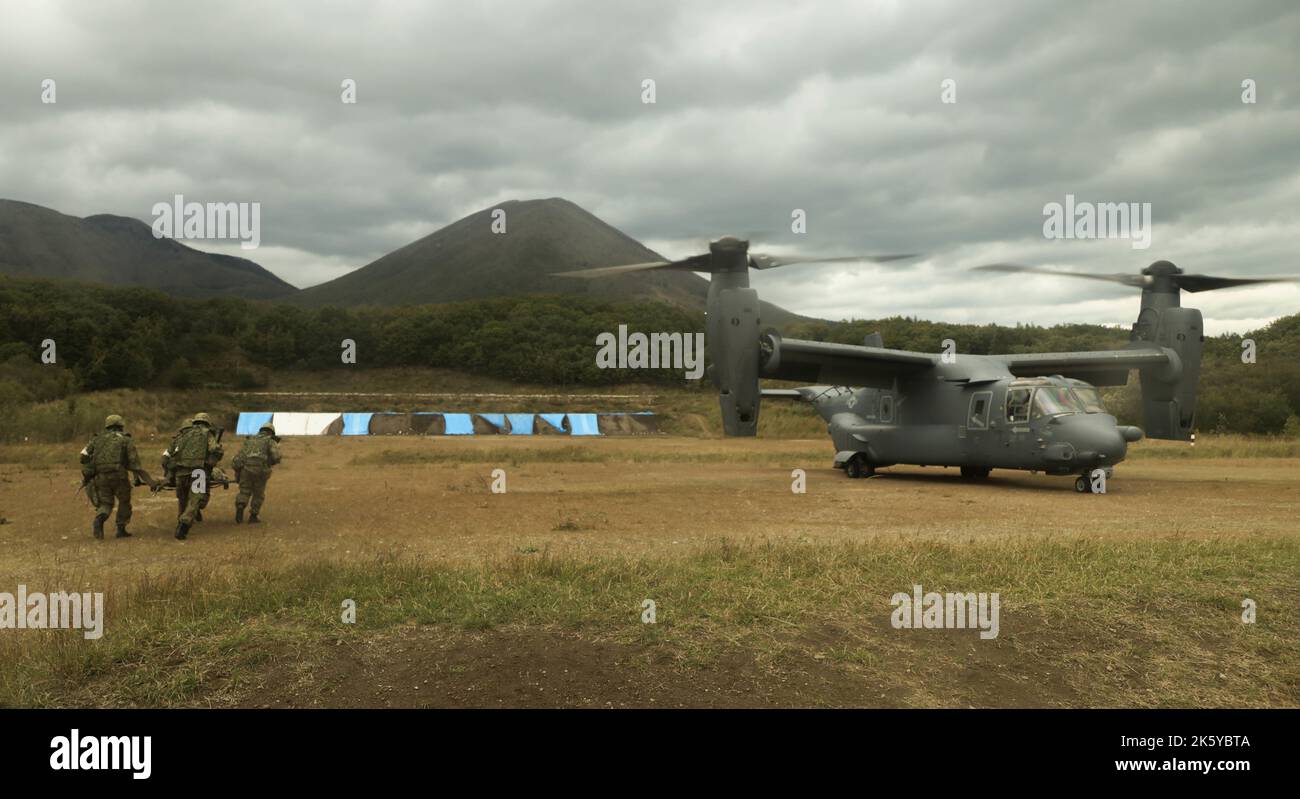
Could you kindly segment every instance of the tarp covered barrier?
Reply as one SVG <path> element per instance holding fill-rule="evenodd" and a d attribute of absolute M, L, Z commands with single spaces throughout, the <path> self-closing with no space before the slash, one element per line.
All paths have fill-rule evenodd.
<path fill-rule="evenodd" d="M 481 413 L 474 415 L 476 424 L 475 427 L 476 432 L 487 434 L 503 433 L 506 432 L 506 416 L 502 413 Z M 486 428 L 483 423 L 486 423 Z"/>
<path fill-rule="evenodd" d="M 449 413 L 444 415 L 446 435 L 474 435 L 474 430 L 473 421 L 471 415 L 466 413 Z"/>
<path fill-rule="evenodd" d="M 236 430 L 236 435 L 247 436 L 255 436 L 262 425 L 272 420 L 273 412 L 240 412 L 237 423 Z"/>
<path fill-rule="evenodd" d="M 443 433 L 442 414 L 427 412 L 415 412 L 410 415 L 408 432 L 417 435 L 439 435 Z"/>
<path fill-rule="evenodd" d="M 252 436 L 265 423 L 272 422 L 280 436 L 321 435 L 497 435 L 567 435 L 584 436 L 644 434 L 658 432 L 659 418 L 652 412 L 612 413 L 510 413 L 368 412 L 240 412 L 235 431 L 237 435 Z"/>
<path fill-rule="evenodd" d="M 578 436 L 590 436 L 601 435 L 599 427 L 597 414 L 591 413 L 568 413 L 567 418 L 570 429 L 571 435 Z"/>
<path fill-rule="evenodd" d="M 342 413 L 343 423 L 342 435 L 368 435 L 370 431 L 370 425 L 371 419 L 374 413 Z"/>
<path fill-rule="evenodd" d="M 539 427 L 538 433 L 547 432 L 551 432 L 560 433 L 567 432 L 564 413 L 543 413 L 538 415 L 542 423 L 549 426 L 552 430 L 547 430 L 543 427 Z"/>
<path fill-rule="evenodd" d="M 340 413 L 277 413 L 273 414 L 272 420 L 278 436 L 341 434 L 342 430 L 342 418 Z"/>
<path fill-rule="evenodd" d="M 398 435 L 408 433 L 410 426 L 409 414 L 393 412 L 381 412 L 373 414 L 369 426 L 369 434 L 374 435 Z"/>

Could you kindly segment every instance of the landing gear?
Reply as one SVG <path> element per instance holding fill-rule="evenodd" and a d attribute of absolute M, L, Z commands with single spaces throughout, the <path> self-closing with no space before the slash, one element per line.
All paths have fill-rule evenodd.
<path fill-rule="evenodd" d="M 874 467 L 867 462 L 866 458 L 861 452 L 852 456 L 845 464 L 844 469 L 846 476 L 852 479 L 858 479 L 870 476 L 874 474 Z"/>
<path fill-rule="evenodd" d="M 1076 479 L 1075 488 L 1076 492 L 1083 493 L 1106 494 L 1106 482 L 1113 472 L 1109 469 L 1099 468 L 1080 476 Z"/>
<path fill-rule="evenodd" d="M 991 472 L 991 467 L 972 467 L 964 466 L 960 468 L 961 478 L 969 480 L 986 479 Z"/>

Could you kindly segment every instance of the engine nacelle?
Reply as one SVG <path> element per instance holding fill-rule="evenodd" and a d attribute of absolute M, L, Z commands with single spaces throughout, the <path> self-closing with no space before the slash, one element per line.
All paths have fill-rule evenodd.
<path fill-rule="evenodd" d="M 710 310 L 709 328 L 712 335 L 712 377 L 718 389 L 724 432 L 730 436 L 756 436 L 761 394 L 759 384 L 760 337 L 759 301 L 757 291 L 749 288 L 731 288 L 718 291 Z"/>
<path fill-rule="evenodd" d="M 1203 321 L 1199 309 L 1167 307 L 1153 312 L 1144 307 L 1143 314 L 1149 322 L 1145 328 L 1140 327 L 1142 340 L 1157 344 L 1171 352 L 1171 368 L 1164 373 L 1143 372 L 1141 381 L 1144 429 L 1147 437 L 1158 439 L 1189 440 L 1194 427 L 1202 349 Z"/>

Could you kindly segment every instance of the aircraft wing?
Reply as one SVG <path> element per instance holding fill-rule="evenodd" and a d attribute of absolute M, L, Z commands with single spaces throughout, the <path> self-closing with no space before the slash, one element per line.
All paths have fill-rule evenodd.
<path fill-rule="evenodd" d="M 770 353 L 762 369 L 763 377 L 801 382 L 888 388 L 896 378 L 908 376 L 933 367 L 938 361 L 938 355 L 874 347 L 782 338 L 777 334 L 768 332 L 765 344 L 770 345 Z"/>
<path fill-rule="evenodd" d="M 1171 364 L 1170 351 L 1162 348 L 1148 347 L 1117 350 L 1050 353 L 1033 353 L 990 356 L 1003 361 L 1012 374 L 1019 377 L 1057 375 L 1083 380 L 1094 385 L 1113 386 L 1126 384 L 1131 369 L 1168 368 Z"/>

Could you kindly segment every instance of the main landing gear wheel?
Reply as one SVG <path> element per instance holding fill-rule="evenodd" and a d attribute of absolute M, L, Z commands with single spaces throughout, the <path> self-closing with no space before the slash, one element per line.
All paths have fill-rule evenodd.
<path fill-rule="evenodd" d="M 960 467 L 961 478 L 970 480 L 977 479 L 984 479 L 988 477 L 991 471 L 990 467 Z"/>
<path fill-rule="evenodd" d="M 850 458 L 846 463 L 844 468 L 846 476 L 852 479 L 858 479 L 871 476 L 874 472 L 874 468 L 867 462 L 865 457 L 859 453 Z"/>
<path fill-rule="evenodd" d="M 1076 492 L 1081 493 L 1091 493 L 1091 483 L 1087 476 L 1080 476 L 1076 479 L 1075 488 Z"/>

